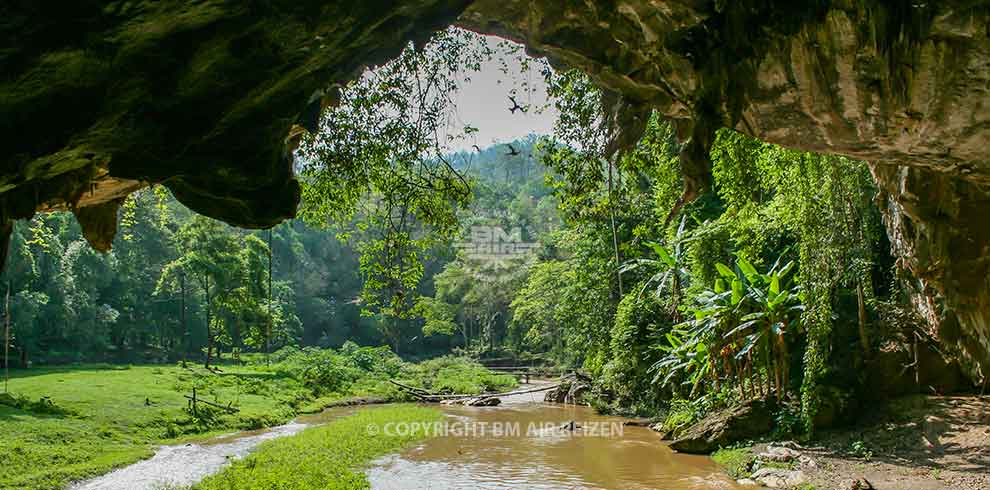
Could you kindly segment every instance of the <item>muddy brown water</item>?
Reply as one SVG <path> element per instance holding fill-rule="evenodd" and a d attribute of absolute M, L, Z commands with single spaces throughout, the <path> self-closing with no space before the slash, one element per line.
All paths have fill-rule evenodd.
<path fill-rule="evenodd" d="M 672 490 L 737 489 L 736 483 L 722 473 L 709 458 L 678 454 L 667 448 L 656 432 L 644 427 L 621 426 L 623 419 L 597 415 L 591 408 L 537 403 L 542 393 L 532 394 L 533 402 L 512 399 L 498 407 L 444 407 L 448 417 L 438 436 L 398 455 L 390 455 L 375 462 L 367 472 L 373 490 L 491 490 L 514 489 L 539 490 L 636 490 L 655 489 Z"/>
<path fill-rule="evenodd" d="M 442 407 L 447 416 L 443 425 L 428 427 L 436 436 L 402 453 L 387 456 L 372 463 L 367 472 L 373 490 L 490 490 L 513 489 L 540 490 L 632 490 L 655 489 L 672 490 L 737 489 L 736 484 L 722 473 L 709 458 L 677 454 L 666 447 L 657 434 L 647 428 L 622 426 L 623 419 L 597 415 L 589 408 L 541 403 L 543 392 L 505 398 L 500 407 Z M 291 423 L 270 429 L 227 435 L 196 443 L 163 447 L 151 458 L 93 479 L 72 485 L 69 490 L 146 490 L 191 485 L 224 468 L 231 460 L 244 457 L 261 442 L 294 434 L 308 427 L 322 424 L 354 412 L 356 407 L 329 409 L 320 415 L 302 417 Z M 415 430 L 410 427 L 396 426 L 390 430 Z"/>

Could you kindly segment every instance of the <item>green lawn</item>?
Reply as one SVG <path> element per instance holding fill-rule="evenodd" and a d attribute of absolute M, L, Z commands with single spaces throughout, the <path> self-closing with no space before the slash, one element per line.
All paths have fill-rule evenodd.
<path fill-rule="evenodd" d="M 106 472 L 113 468 L 150 456 L 155 446 L 220 432 L 261 427 L 285 422 L 296 414 L 293 406 L 308 398 L 311 392 L 294 379 L 279 374 L 238 367 L 224 367 L 224 374 L 214 374 L 200 368 L 184 369 L 173 366 L 136 366 L 132 367 L 85 366 L 68 368 L 40 368 L 27 371 L 13 371 L 9 387 L 12 394 L 32 403 L 48 396 L 55 407 L 34 403 L 22 409 L 0 404 L 0 489 L 47 489 L 60 487 L 73 480 Z M 240 413 L 230 415 L 201 410 L 198 418 L 185 411 L 187 402 L 183 395 L 191 392 L 197 386 L 198 396 L 239 407 Z"/>
<path fill-rule="evenodd" d="M 345 398 L 369 396 L 398 400 L 409 397 L 387 381 L 395 378 L 434 390 L 466 392 L 501 391 L 517 385 L 513 377 L 495 374 L 466 359 L 444 358 L 417 364 L 404 363 L 397 357 L 374 348 L 359 348 L 345 355 L 328 351 L 315 351 L 267 368 L 262 362 L 244 366 L 223 366 L 220 374 L 197 367 L 84 365 L 11 371 L 10 392 L 15 398 L 0 394 L 0 490 L 36 490 L 62 488 L 69 482 L 104 473 L 152 455 L 155 447 L 223 433 L 282 424 L 302 412 L 314 412 Z M 200 398 L 239 408 L 239 413 L 231 414 L 201 406 L 195 417 L 188 409 L 185 396 L 195 387 Z M 392 365 L 392 371 L 382 371 L 382 365 Z"/>
<path fill-rule="evenodd" d="M 438 410 L 408 405 L 395 405 L 386 407 L 363 409 L 355 414 L 334 421 L 324 426 L 308 429 L 297 435 L 265 442 L 245 459 L 237 461 L 220 473 L 212 476 L 195 486 L 194 490 L 350 490 L 370 488 L 363 470 L 370 461 L 401 448 L 426 436 L 422 431 L 415 433 L 400 431 L 406 435 L 400 436 L 384 430 L 369 436 L 368 426 L 384 427 L 387 422 L 408 422 L 431 423 L 441 421 L 442 415 Z"/>
<path fill-rule="evenodd" d="M 375 458 L 398 450 L 427 436 L 423 431 L 414 434 L 403 431 L 404 436 L 378 431 L 374 435 L 368 434 L 368 426 L 384 427 L 388 422 L 407 422 L 434 423 L 443 419 L 443 414 L 438 410 L 410 405 L 394 405 L 380 408 L 368 408 L 320 427 L 308 429 L 294 436 L 265 442 L 247 457 L 194 486 L 192 490 L 336 490 L 368 488 L 368 481 L 362 470 Z"/>

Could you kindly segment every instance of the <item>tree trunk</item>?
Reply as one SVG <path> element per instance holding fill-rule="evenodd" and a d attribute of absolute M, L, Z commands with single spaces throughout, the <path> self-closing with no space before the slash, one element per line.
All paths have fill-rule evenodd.
<path fill-rule="evenodd" d="M 206 300 L 207 305 L 206 312 L 206 325 L 208 340 L 208 349 L 204 367 L 209 370 L 212 357 L 212 353 L 214 342 L 214 336 L 212 328 L 212 305 L 209 284 L 209 276 L 206 276 L 205 280 Z"/>
<path fill-rule="evenodd" d="M 234 359 L 239 362 L 240 360 L 240 353 L 243 347 L 241 321 L 240 315 L 235 315 L 235 343 L 236 347 L 234 351 Z"/>
<path fill-rule="evenodd" d="M 187 368 L 188 336 L 189 338 L 188 326 L 186 316 L 186 293 L 185 272 L 183 271 L 180 275 L 181 303 L 180 314 L 182 327 L 181 350 L 181 364 L 183 368 Z"/>
<path fill-rule="evenodd" d="M 780 357 L 782 384 L 782 399 L 785 398 L 788 393 L 789 385 L 789 372 L 790 368 L 789 359 L 789 355 L 786 338 L 782 336 L 780 338 Z"/>
<path fill-rule="evenodd" d="M 214 345 L 214 337 L 212 332 L 208 332 L 208 348 L 204 368 L 208 370 L 210 369 L 210 365 L 212 360 L 212 356 Z"/>
<path fill-rule="evenodd" d="M 767 382 L 763 384 L 764 391 L 763 395 L 765 398 L 769 398 L 770 394 L 773 390 L 773 378 L 770 376 L 776 376 L 773 367 L 773 341 L 767 343 L 770 349 L 764 358 L 766 364 Z"/>
<path fill-rule="evenodd" d="M 611 159 L 608 159 L 608 196 L 610 216 L 611 228 L 616 266 L 616 274 L 619 297 L 620 302 L 624 294 L 621 275 L 621 265 L 615 220 L 615 215 L 613 199 L 613 168 Z"/>
<path fill-rule="evenodd" d="M 736 370 L 737 374 L 736 379 L 737 379 L 740 396 L 741 400 L 746 398 L 745 389 L 745 360 L 739 361 L 738 359 L 736 362 Z"/>
<path fill-rule="evenodd" d="M 271 339 L 273 323 L 272 312 L 273 292 L 272 288 L 273 254 L 272 244 L 273 230 L 269 228 L 268 233 L 268 297 L 266 330 L 265 335 L 265 343 L 266 365 L 270 365 L 270 357 Z"/>
<path fill-rule="evenodd" d="M 773 367 L 773 375 L 774 389 L 777 390 L 777 402 L 783 400 L 783 379 L 780 374 L 780 361 L 779 356 L 780 352 L 776 345 L 779 337 L 775 335 L 770 340 L 769 344 L 770 349 L 767 353 L 767 360 Z M 770 372 L 768 371 L 766 376 L 770 376 Z"/>
<path fill-rule="evenodd" d="M 8 393 L 9 373 L 9 358 L 10 336 L 10 282 L 8 281 L 6 294 L 5 298 L 4 317 L 5 330 L 4 341 L 4 393 Z"/>
<path fill-rule="evenodd" d="M 871 349 L 869 337 L 867 331 L 867 313 L 865 303 L 864 291 L 862 281 L 858 279 L 857 284 L 858 321 L 859 335 L 864 355 L 867 359 L 871 357 Z"/>

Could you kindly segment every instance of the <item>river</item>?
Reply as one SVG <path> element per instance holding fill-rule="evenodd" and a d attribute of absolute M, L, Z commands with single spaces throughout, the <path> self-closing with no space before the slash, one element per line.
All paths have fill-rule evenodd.
<path fill-rule="evenodd" d="M 400 454 L 378 459 L 367 472 L 373 490 L 490 490 L 513 489 L 540 490 L 675 490 L 736 489 L 738 485 L 729 478 L 707 457 L 678 454 L 668 448 L 654 431 L 644 427 L 622 426 L 623 419 L 598 415 L 591 408 L 541 403 L 542 392 L 507 401 L 498 407 L 444 407 L 448 420 L 438 436 Z"/>
<path fill-rule="evenodd" d="M 593 490 L 633 490 L 650 489 L 677 490 L 736 489 L 736 483 L 723 474 L 709 458 L 678 454 L 667 448 L 656 433 L 646 428 L 622 425 L 623 419 L 598 415 L 590 408 L 541 403 L 542 392 L 505 398 L 499 407 L 443 406 L 447 423 L 432 427 L 436 436 L 399 454 L 391 455 L 375 461 L 367 472 L 373 490 L 456 490 L 460 489 Z M 242 458 L 263 441 L 292 435 L 307 427 L 321 424 L 353 412 L 355 407 L 331 409 L 319 415 L 303 417 L 289 424 L 262 431 L 253 431 L 220 437 L 203 443 L 161 447 L 154 457 L 91 480 L 74 484 L 70 490 L 151 490 L 168 486 L 190 485 L 221 469 L 233 459 Z M 411 429 L 398 426 L 392 430 Z"/>

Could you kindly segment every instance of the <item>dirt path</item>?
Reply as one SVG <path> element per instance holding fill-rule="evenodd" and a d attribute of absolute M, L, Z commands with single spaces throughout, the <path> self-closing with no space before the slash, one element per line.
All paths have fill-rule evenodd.
<path fill-rule="evenodd" d="M 931 489 L 990 490 L 990 397 L 963 396 L 957 397 L 919 397 L 896 400 L 888 409 L 865 415 L 866 419 L 861 427 L 822 434 L 822 438 L 800 452 L 814 460 L 813 467 L 803 469 L 817 490 L 848 489 L 853 478 L 866 478 L 877 490 L 927 490 Z"/>

